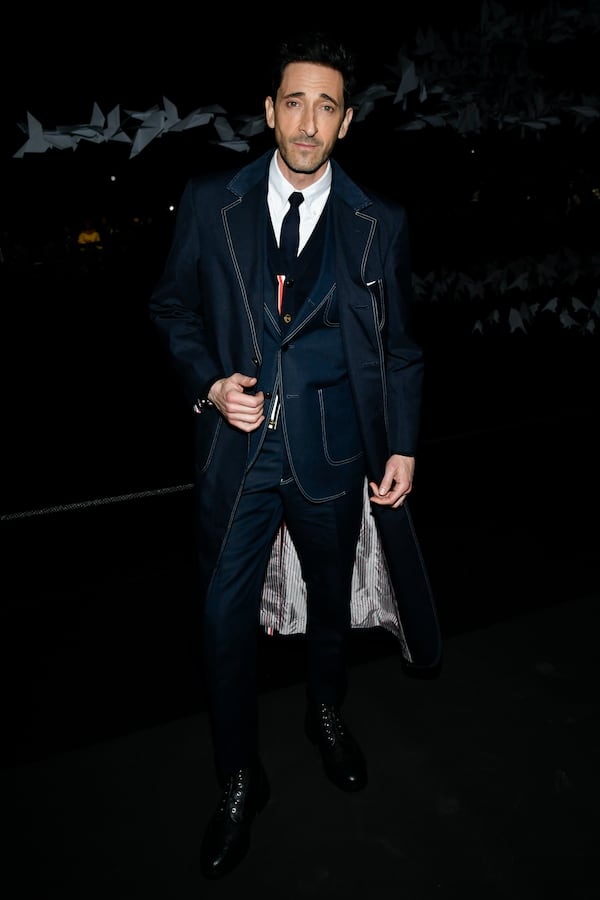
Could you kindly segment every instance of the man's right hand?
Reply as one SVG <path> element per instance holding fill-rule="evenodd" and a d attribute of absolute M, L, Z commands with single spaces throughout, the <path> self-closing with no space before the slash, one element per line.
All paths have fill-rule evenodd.
<path fill-rule="evenodd" d="M 253 393 L 248 392 L 257 382 L 257 378 L 235 373 L 227 378 L 216 381 L 211 387 L 208 398 L 230 425 L 248 433 L 257 429 L 264 421 L 264 402 L 265 398 L 263 392 Z"/>

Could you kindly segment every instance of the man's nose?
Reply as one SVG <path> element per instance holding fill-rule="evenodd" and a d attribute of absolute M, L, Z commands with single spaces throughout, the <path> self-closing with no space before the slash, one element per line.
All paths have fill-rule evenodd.
<path fill-rule="evenodd" d="M 300 130 L 308 137 L 314 136 L 317 130 L 316 120 L 314 116 L 310 115 L 303 118 Z"/>

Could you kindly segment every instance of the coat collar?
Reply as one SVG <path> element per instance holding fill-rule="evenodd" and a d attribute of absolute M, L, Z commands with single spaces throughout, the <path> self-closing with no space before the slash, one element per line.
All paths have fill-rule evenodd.
<path fill-rule="evenodd" d="M 240 199 L 259 183 L 268 178 L 268 170 L 274 150 L 270 150 L 245 166 L 237 172 L 227 185 L 227 189 Z M 363 210 L 371 204 L 371 200 L 358 185 L 349 178 L 341 167 L 333 159 L 330 160 L 332 171 L 332 191 L 338 199 L 344 202 L 355 211 Z"/>

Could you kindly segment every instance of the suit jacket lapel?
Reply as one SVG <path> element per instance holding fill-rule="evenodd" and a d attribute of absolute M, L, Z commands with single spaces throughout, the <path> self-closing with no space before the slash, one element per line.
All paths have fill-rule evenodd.
<path fill-rule="evenodd" d="M 247 192 L 242 198 L 238 198 L 222 210 L 223 226 L 231 257 L 233 269 L 237 278 L 251 329 L 256 333 L 259 347 L 262 342 L 263 316 L 263 308 L 265 292 L 265 269 L 264 262 L 267 252 L 267 234 L 268 216 L 264 184 L 258 183 Z"/>

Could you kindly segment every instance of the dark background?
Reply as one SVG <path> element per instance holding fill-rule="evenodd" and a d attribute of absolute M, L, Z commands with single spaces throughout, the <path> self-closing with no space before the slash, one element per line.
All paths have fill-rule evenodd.
<path fill-rule="evenodd" d="M 164 263 L 179 194 L 189 174 L 240 165 L 272 145 L 270 131 L 253 138 L 246 154 L 219 147 L 208 126 L 158 137 L 132 160 L 128 144 L 80 142 L 76 149 L 14 156 L 27 136 L 18 127 L 29 111 L 47 128 L 88 121 L 95 101 L 106 115 L 117 104 L 124 110 L 143 110 L 171 99 L 182 116 L 206 104 L 220 103 L 233 122 L 241 113 L 260 114 L 267 91 L 266 58 L 275 37 L 289 26 L 279 17 L 259 23 L 248 13 L 216 12 L 204 21 L 177 3 L 166 17 L 115 18 L 108 7 L 87 20 L 54 10 L 16 11 L 11 34 L 19 48 L 18 65 L 3 57 L 5 96 L 0 157 L 2 246 L 3 475 L 1 509 L 7 525 L 42 512 L 96 506 L 116 498 L 147 498 L 191 483 L 190 417 L 148 321 L 146 302 Z M 415 502 L 428 509 L 449 440 L 486 435 L 486 453 L 478 476 L 468 468 L 457 480 L 462 496 L 486 497 L 484 484 L 500 470 L 528 506 L 542 499 L 548 479 L 577 479 L 580 496 L 588 490 L 589 441 L 581 427 L 597 417 L 598 333 L 584 328 L 583 314 L 569 328 L 559 313 L 539 315 L 523 330 L 507 325 L 507 308 L 558 299 L 573 317 L 573 295 L 591 308 L 598 289 L 600 218 L 599 125 L 583 128 L 568 119 L 542 133 L 486 127 L 463 134 L 450 127 L 400 132 L 406 114 L 388 99 L 381 102 L 336 148 L 336 157 L 356 179 L 400 198 L 408 207 L 415 274 L 429 279 L 430 293 L 416 303 L 416 321 L 426 352 L 427 370 L 422 459 Z M 452 47 L 455 36 L 476 29 L 484 3 L 426 3 L 403 11 L 400 26 L 383 12 L 366 20 L 318 23 L 337 29 L 357 48 L 361 62 L 359 87 L 386 82 L 400 51 L 418 31 L 432 29 Z M 597 31 L 543 44 L 527 37 L 545 3 L 504 3 L 513 24 L 495 52 L 501 55 L 526 21 L 527 66 L 532 83 L 522 83 L 523 98 L 536 95 L 538 76 L 548 94 L 598 97 Z M 105 229 L 104 252 L 96 260 L 66 249 L 88 216 Z M 498 296 L 491 277 L 504 267 L 506 281 L 522 275 L 514 260 L 527 267 L 527 287 Z M 532 277 L 549 255 L 561 256 L 561 270 L 549 268 L 546 285 Z M 468 73 L 479 61 L 467 52 L 458 61 Z M 481 287 L 482 296 L 461 289 L 469 279 Z M 485 318 L 498 307 L 502 318 L 496 327 Z M 510 461 L 495 459 L 494 448 L 502 446 Z M 580 7 L 566 3 L 577 25 Z M 432 291 L 447 280 L 450 286 L 437 297 Z M 290 28 L 304 26 L 289 14 Z M 582 202 L 573 213 L 573 194 Z"/>
<path fill-rule="evenodd" d="M 407 115 L 384 100 L 338 147 L 337 157 L 353 175 L 407 203 L 418 295 L 414 313 L 426 352 L 425 412 L 411 508 L 439 612 L 445 646 L 442 678 L 400 678 L 398 642 L 375 630 L 357 631 L 349 648 L 352 679 L 347 715 L 368 752 L 372 777 L 366 797 L 325 796 L 312 754 L 299 738 L 303 709 L 303 643 L 293 638 L 263 637 L 260 658 L 264 750 L 278 801 L 256 829 L 250 859 L 221 891 L 223 898 L 257 886 L 263 896 L 466 898 L 597 897 L 598 719 L 597 666 L 600 472 L 598 423 L 600 279 L 598 122 L 584 128 L 570 113 L 543 133 L 515 128 L 395 130 Z M 189 174 L 244 163 L 263 146 L 261 137 L 242 155 L 214 145 L 206 128 L 159 137 L 132 161 L 124 144 L 87 145 L 14 159 L 26 136 L 17 126 L 29 110 L 47 128 L 89 120 L 92 106 L 143 110 L 170 98 L 182 116 L 204 104 L 220 103 L 232 114 L 262 112 L 264 55 L 283 20 L 281 9 L 211 9 L 171 3 L 165 8 L 16 7 L 4 15 L 0 152 L 2 439 L 1 525 L 3 558 L 0 633 L 6 850 L 3 882 L 12 898 L 203 897 L 196 867 L 201 830 L 216 801 L 200 661 L 199 605 L 194 588 L 190 417 L 147 319 L 148 296 L 163 265 L 179 193 Z M 363 12 L 324 7 L 307 13 L 356 37 L 366 85 L 385 78 L 407 34 L 430 23 L 448 37 L 475 24 L 483 4 L 427 2 Z M 517 100 L 530 103 L 538 90 L 599 105 L 598 29 L 568 41 L 529 41 L 536 23 L 528 18 L 526 73 L 512 89 Z M 101 256 L 81 256 L 68 243 L 88 215 L 110 227 Z M 510 61 L 496 85 L 500 102 L 514 63 L 515 19 L 495 48 Z M 483 88 L 474 51 L 458 61 L 476 94 Z M 502 7 L 512 12 L 543 10 L 550 4 L 509 2 Z M 575 28 L 588 4 L 569 4 Z M 511 328 L 508 312 L 521 310 L 525 327 Z M 306 12 L 284 14 L 295 29 Z"/>
<path fill-rule="evenodd" d="M 31 17 L 17 10 L 11 32 L 20 49 L 19 65 L 3 60 L 6 94 L 0 159 L 4 264 L 2 268 L 5 460 L 2 511 L 6 514 L 189 483 L 189 418 L 147 321 L 147 299 L 163 265 L 179 194 L 189 174 L 240 165 L 272 145 L 270 131 L 251 139 L 249 151 L 241 154 L 217 145 L 209 126 L 159 136 L 132 160 L 128 144 L 80 142 L 77 148 L 13 157 L 27 136 L 17 127 L 29 111 L 47 128 L 88 121 L 95 101 L 106 115 L 117 103 L 124 110 L 143 110 L 171 99 L 182 116 L 203 105 L 219 103 L 233 122 L 239 113 L 260 114 L 269 88 L 265 80 L 267 55 L 277 34 L 286 32 L 286 19 L 258 23 L 247 13 L 217 12 L 205 21 L 176 4 L 166 16 L 122 19 L 107 9 L 84 21 L 50 9 Z M 600 155 L 598 125 L 584 129 L 567 120 L 541 135 L 516 129 L 485 128 L 461 134 L 451 127 L 399 132 L 402 109 L 385 99 L 338 144 L 336 156 L 354 178 L 399 197 L 408 207 L 415 272 L 439 284 L 450 271 L 484 281 L 498 266 L 524 259 L 536 264 L 547 255 L 576 251 L 572 265 L 566 257 L 563 277 L 589 306 L 596 291 L 600 201 L 595 193 Z M 597 335 L 564 325 L 558 315 L 540 317 L 526 335 L 503 326 L 474 334 L 475 321 L 494 307 L 496 296 L 470 299 L 450 288 L 441 299 L 420 299 L 416 317 L 429 358 L 423 441 L 445 434 L 535 419 L 596 404 Z M 400 26 L 382 13 L 364 21 L 322 22 L 344 34 L 359 52 L 362 87 L 387 81 L 401 48 L 420 30 L 432 29 L 452 46 L 453 36 L 476 28 L 484 3 L 424 3 L 403 11 Z M 522 90 L 535 94 L 534 75 L 551 95 L 572 91 L 583 101 L 598 88 L 598 66 L 591 66 L 597 34 L 577 34 L 577 39 L 526 46 L 532 82 Z M 111 229 L 100 264 L 65 251 L 87 216 Z M 514 33 L 547 3 L 504 3 Z M 585 203 L 571 216 L 569 204 L 573 190 Z M 536 293 L 531 289 L 509 303 L 532 303 Z M 478 62 L 465 53 L 466 70 Z M 552 284 L 544 290 L 544 302 L 552 298 Z M 304 25 L 289 14 L 292 29 Z M 567 4 L 578 22 L 578 5 Z"/>
<path fill-rule="evenodd" d="M 183 116 L 197 108 L 217 103 L 231 116 L 262 114 L 264 97 L 269 91 L 267 60 L 276 37 L 306 26 L 304 20 L 289 11 L 259 19 L 253 10 L 212 10 L 205 20 L 187 5 L 173 4 L 167 16 L 122 16 L 122 10 L 108 5 L 85 21 L 71 13 L 43 7 L 34 17 L 16 8 L 8 34 L 20 50 L 15 61 L 3 58 L 2 159 L 2 220 L 20 223 L 28 230 L 48 228 L 55 222 L 78 224 L 87 213 L 122 215 L 134 210 L 156 214 L 177 198 L 184 180 L 193 171 L 242 162 L 245 156 L 213 146 L 208 128 L 202 127 L 180 135 L 166 134 L 131 161 L 128 146 L 112 142 L 99 146 L 82 141 L 76 150 L 53 150 L 14 161 L 11 157 L 26 139 L 21 126 L 30 112 L 47 128 L 89 122 L 95 102 L 106 116 L 117 104 L 123 110 L 146 110 L 168 98 Z M 399 147 L 390 125 L 390 100 L 377 105 L 383 112 L 355 125 L 350 148 L 343 141 L 339 148 L 342 160 L 358 177 L 377 182 L 410 201 L 413 193 L 426 203 L 437 192 L 437 205 L 480 180 L 482 173 L 473 169 L 473 139 L 456 141 L 441 133 L 405 135 Z M 476 28 L 484 5 L 478 0 L 461 0 L 452 4 L 428 0 L 403 8 L 399 24 L 388 12 L 374 12 L 367 16 L 322 17 L 316 24 L 344 36 L 358 51 L 360 84 L 365 87 L 388 80 L 401 48 L 409 44 L 418 30 L 433 29 L 448 42 L 465 29 Z M 535 48 L 536 62 L 547 52 L 546 77 L 568 86 L 573 79 L 584 90 L 598 89 L 597 75 L 580 71 L 591 59 L 571 50 L 568 44 Z M 488 171 L 490 154 L 514 167 L 504 154 L 515 149 L 502 147 L 502 135 L 496 133 L 491 145 L 479 134 L 480 164 Z M 549 5 L 538 0 L 510 0 L 500 6 L 513 16 L 528 15 Z M 569 152 L 557 135 L 552 151 L 556 161 Z M 523 158 L 518 164 L 529 170 L 540 162 Z M 253 152 L 258 152 L 260 141 L 254 141 Z"/>

